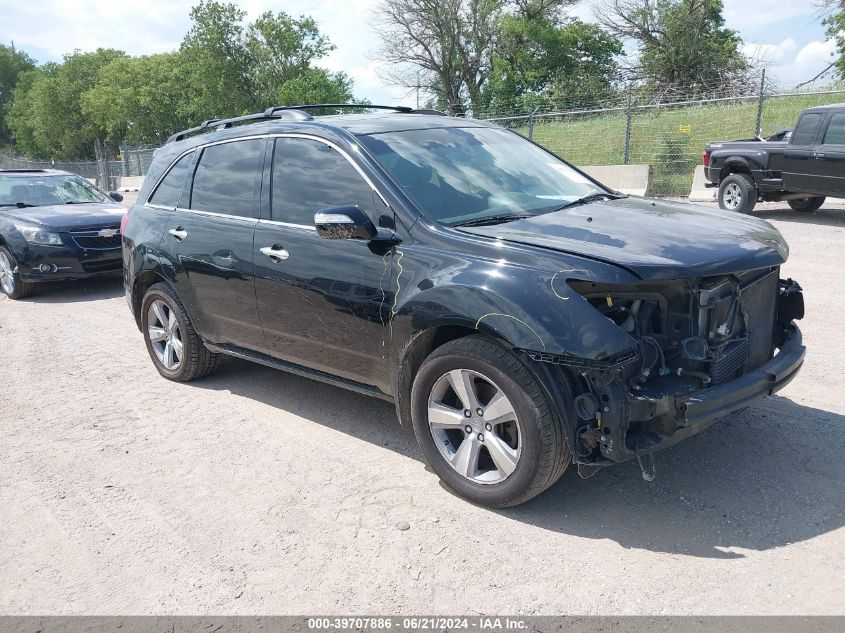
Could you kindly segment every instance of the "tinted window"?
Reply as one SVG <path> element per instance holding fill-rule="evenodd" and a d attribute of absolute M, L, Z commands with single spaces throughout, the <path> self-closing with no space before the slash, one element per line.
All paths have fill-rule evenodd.
<path fill-rule="evenodd" d="M 373 190 L 351 164 L 337 150 L 318 141 L 295 138 L 278 138 L 276 143 L 273 161 L 272 194 L 272 219 L 290 223 L 313 226 L 315 211 L 331 207 L 357 205 L 373 217 Z"/>
<path fill-rule="evenodd" d="M 194 176 L 190 205 L 191 209 L 248 217 L 258 217 L 260 188 L 265 144 L 264 139 L 254 139 L 210 146 L 204 149 Z"/>
<path fill-rule="evenodd" d="M 816 113 L 811 113 L 802 116 L 792 136 L 790 143 L 794 145 L 808 145 L 812 143 L 815 132 L 823 115 Z"/>
<path fill-rule="evenodd" d="M 560 160 L 516 134 L 502 129 L 483 127 L 445 127 L 433 129 L 400 131 L 358 136 L 360 140 L 393 178 L 427 215 L 446 224 L 455 225 L 465 221 L 503 215 L 548 213 L 582 196 L 604 192 L 601 188 Z"/>
<path fill-rule="evenodd" d="M 193 158 L 193 152 L 190 152 L 177 161 L 158 186 L 149 201 L 149 203 L 169 207 L 175 207 L 179 204 L 179 199 L 187 173 Z"/>
<path fill-rule="evenodd" d="M 47 205 L 73 203 L 112 203 L 111 199 L 79 176 L 64 175 L 56 176 L 5 176 L 0 173 L 0 206 L 13 206 L 20 202 L 31 205 Z"/>
<path fill-rule="evenodd" d="M 835 114 L 832 118 L 828 126 L 824 139 L 824 144 L 828 144 L 845 145 L 845 114 Z"/>

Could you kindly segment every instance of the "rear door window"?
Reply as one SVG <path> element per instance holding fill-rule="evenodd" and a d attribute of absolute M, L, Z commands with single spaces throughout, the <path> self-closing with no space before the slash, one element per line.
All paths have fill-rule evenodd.
<path fill-rule="evenodd" d="M 194 176 L 190 204 L 190 209 L 242 217 L 259 218 L 259 201 L 265 143 L 264 139 L 250 139 L 219 144 L 206 147 L 200 157 Z"/>
<path fill-rule="evenodd" d="M 175 163 L 158 186 L 150 198 L 148 203 L 166 207 L 174 207 L 178 206 L 181 192 L 192 161 L 194 152 L 189 152 Z"/>
<path fill-rule="evenodd" d="M 374 214 L 373 203 L 373 190 L 348 160 L 333 147 L 315 140 L 298 138 L 277 138 L 273 160 L 271 216 L 273 220 L 300 225 L 314 226 L 314 213 L 325 208 L 341 206 L 358 206 L 372 218 Z"/>
<path fill-rule="evenodd" d="M 792 135 L 790 144 L 795 145 L 811 145 L 816 131 L 822 118 L 822 114 L 816 113 L 802 115 L 795 130 Z"/>
<path fill-rule="evenodd" d="M 827 145 L 845 145 L 845 113 L 839 113 L 832 116 L 826 132 L 823 143 Z"/>

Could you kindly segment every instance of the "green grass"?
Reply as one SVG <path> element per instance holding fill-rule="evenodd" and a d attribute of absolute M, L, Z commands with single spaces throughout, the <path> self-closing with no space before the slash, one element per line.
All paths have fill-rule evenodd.
<path fill-rule="evenodd" d="M 703 147 L 711 141 L 752 138 L 756 128 L 757 100 L 749 100 L 742 102 L 714 102 L 697 105 L 673 106 L 635 110 L 632 122 L 629 164 L 652 164 L 654 194 L 664 196 L 688 195 L 695 166 L 700 164 Z M 624 163 L 626 116 L 624 111 L 597 114 L 581 114 L 536 118 L 533 139 L 576 165 L 615 165 Z M 763 106 L 762 127 L 764 136 L 786 127 L 793 127 L 800 112 L 809 107 L 845 101 L 845 91 L 833 94 L 776 96 L 767 98 Z M 520 126 L 514 129 L 527 135 L 527 128 Z"/>

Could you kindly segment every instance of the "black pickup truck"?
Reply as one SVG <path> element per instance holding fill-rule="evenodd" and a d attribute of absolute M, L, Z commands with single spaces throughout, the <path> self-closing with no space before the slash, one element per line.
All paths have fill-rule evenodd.
<path fill-rule="evenodd" d="M 786 201 L 796 211 L 814 211 L 821 207 L 826 197 L 845 198 L 845 103 L 811 108 L 801 113 L 796 126 L 788 141 L 772 142 L 760 139 L 744 141 L 710 143 L 706 146 L 703 156 L 708 187 L 718 187 L 718 200 L 720 208 L 745 213 L 751 212 L 758 201 Z"/>

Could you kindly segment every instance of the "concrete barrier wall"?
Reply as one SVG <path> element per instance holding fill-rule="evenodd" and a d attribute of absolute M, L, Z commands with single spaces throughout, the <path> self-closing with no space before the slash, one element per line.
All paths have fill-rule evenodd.
<path fill-rule="evenodd" d="M 710 202 L 716 199 L 717 188 L 714 187 L 710 188 L 704 186 L 708 181 L 705 175 L 705 170 L 704 165 L 698 165 L 695 169 L 693 176 L 693 180 L 691 189 L 688 200 L 692 202 Z"/>
<path fill-rule="evenodd" d="M 631 195 L 648 196 L 652 189 L 652 169 L 650 165 L 615 165 L 613 166 L 580 166 L 581 169 L 607 187 Z"/>

